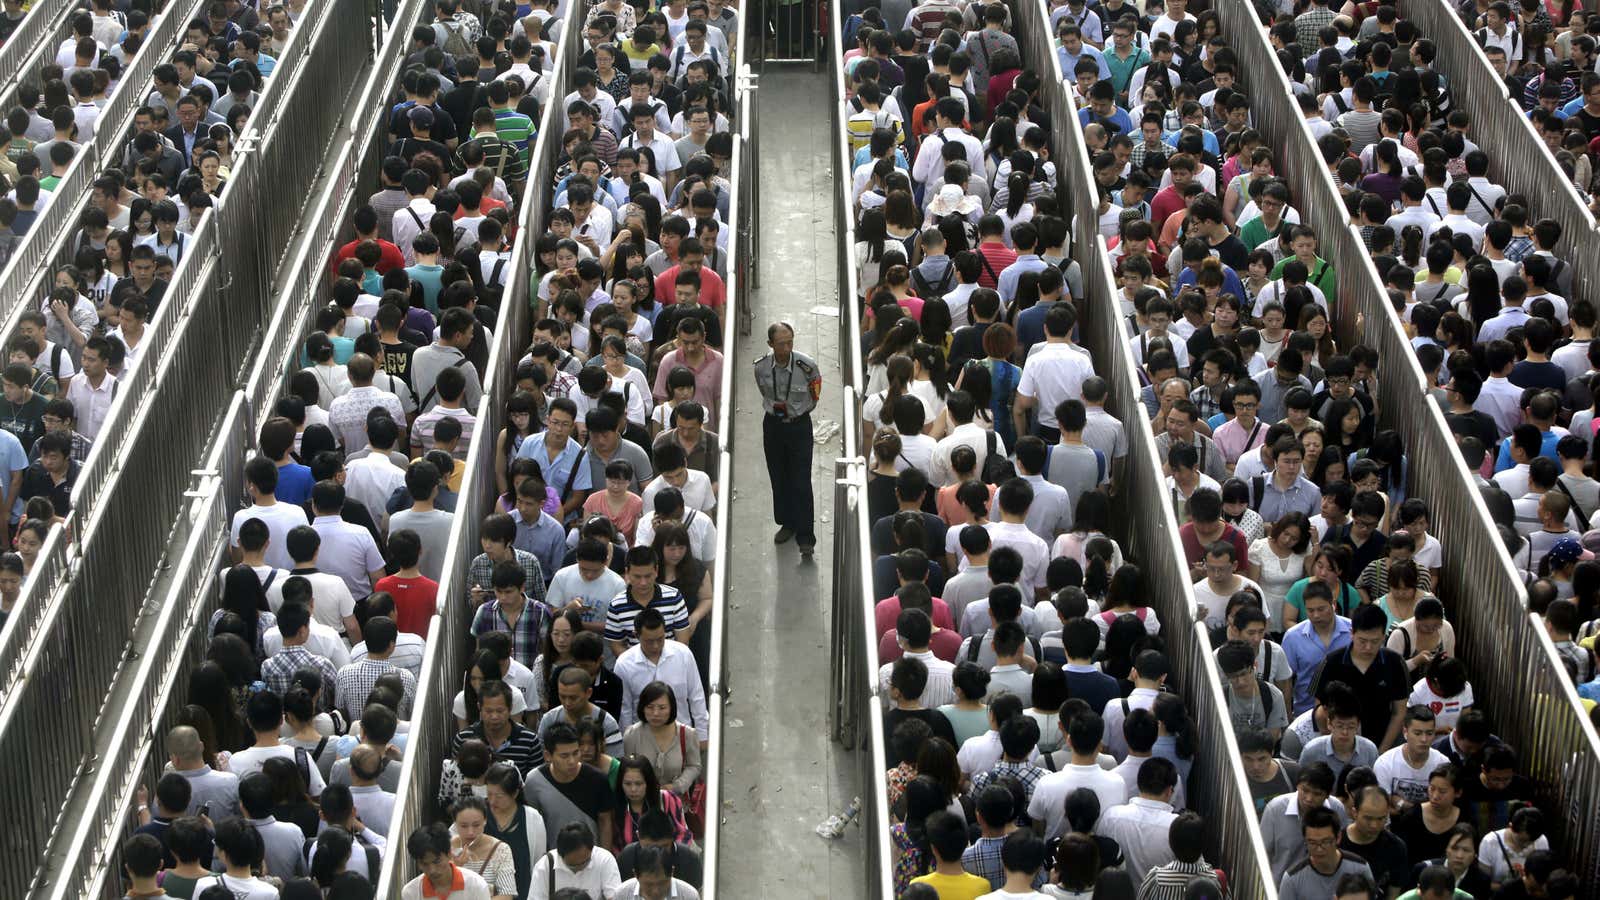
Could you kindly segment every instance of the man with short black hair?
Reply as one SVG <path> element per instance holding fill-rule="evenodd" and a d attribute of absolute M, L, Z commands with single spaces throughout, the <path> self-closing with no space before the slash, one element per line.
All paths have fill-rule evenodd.
<path fill-rule="evenodd" d="M 1355 687 L 1360 701 L 1361 734 L 1376 745 L 1379 754 L 1396 745 L 1401 733 L 1411 681 L 1406 673 L 1404 661 L 1398 654 L 1383 645 L 1387 630 L 1387 615 L 1377 605 L 1363 605 L 1351 613 L 1351 645 L 1329 653 L 1313 679 L 1311 694 L 1320 694 L 1321 686 L 1336 680 Z"/>
<path fill-rule="evenodd" d="M 1280 880 L 1279 895 L 1282 900 L 1322 900 L 1335 895 L 1335 889 L 1342 877 L 1348 874 L 1356 874 L 1372 880 L 1372 872 L 1364 859 L 1341 850 L 1339 842 L 1339 819 L 1333 812 L 1319 805 L 1303 812 L 1300 823 L 1303 840 L 1308 855 L 1286 871 Z"/>
<path fill-rule="evenodd" d="M 557 850 L 564 861 L 585 842 L 573 839 L 586 831 L 588 835 L 598 834 L 605 859 L 611 859 L 610 849 L 614 811 L 615 796 L 604 773 L 582 762 L 577 732 L 569 725 L 557 722 L 547 732 L 550 761 L 526 774 L 523 798 L 543 815 L 550 849 Z M 534 881 L 538 881 L 541 874 L 536 864 Z M 549 867 L 548 854 L 539 864 Z M 581 865 L 568 867 L 581 869 Z"/>

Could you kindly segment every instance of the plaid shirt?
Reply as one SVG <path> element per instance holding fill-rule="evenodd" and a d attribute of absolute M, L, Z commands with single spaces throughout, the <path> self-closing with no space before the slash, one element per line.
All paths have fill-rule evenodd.
<path fill-rule="evenodd" d="M 303 644 L 285 647 L 265 661 L 261 667 L 261 679 L 271 691 L 281 697 L 288 691 L 295 672 L 303 668 L 315 669 L 320 675 L 324 686 L 337 685 L 339 672 L 327 658 L 311 653 Z M 323 711 L 332 711 L 334 707 L 334 693 L 324 689 L 320 694 Z"/>
<path fill-rule="evenodd" d="M 1192 863 L 1174 861 L 1152 868 L 1144 878 L 1138 893 L 1138 900 L 1182 900 L 1187 894 L 1188 886 L 1194 877 L 1201 876 L 1215 879 L 1216 875 L 1214 868 L 1202 858 Z"/>
<path fill-rule="evenodd" d="M 1319 32 L 1321 28 L 1331 25 L 1336 16 L 1335 12 L 1327 5 L 1313 5 L 1295 19 L 1296 39 L 1300 47 L 1302 57 L 1308 57 L 1316 53 L 1320 45 Z"/>
<path fill-rule="evenodd" d="M 1005 836 L 998 837 L 981 837 L 962 853 L 961 862 L 965 872 L 988 879 L 992 888 L 998 892 L 1006 881 L 1001 855 L 1001 849 L 1005 841 Z M 1036 890 L 1045 883 L 1045 874 L 1042 870 L 1034 875 L 1032 886 Z"/>
<path fill-rule="evenodd" d="M 536 556 L 526 551 L 513 548 L 515 561 L 522 566 L 525 576 L 524 593 L 538 606 L 544 606 L 546 595 L 546 580 L 542 573 L 542 568 Z M 469 563 L 469 586 L 481 588 L 492 596 L 493 591 L 492 572 L 495 564 L 485 553 L 480 553 Z"/>
<path fill-rule="evenodd" d="M 86 461 L 93 444 L 91 440 L 77 431 L 71 432 L 72 444 L 70 455 L 72 461 L 82 463 Z M 40 458 L 39 443 L 36 439 L 28 457 L 30 462 L 38 462 Z"/>
<path fill-rule="evenodd" d="M 385 660 L 373 659 L 369 657 L 349 664 L 338 670 L 336 681 L 336 703 L 350 721 L 357 721 L 365 707 L 368 696 L 379 678 L 391 672 L 398 672 L 404 684 L 402 701 L 398 714 L 402 720 L 409 720 L 416 689 L 416 678 L 411 672 Z"/>
<path fill-rule="evenodd" d="M 508 624 L 501 612 L 499 600 L 491 600 L 478 607 L 470 631 L 474 637 L 493 631 L 504 631 L 511 635 L 513 658 L 531 668 L 540 654 L 543 633 L 548 614 L 546 607 L 541 603 L 528 603 L 514 625 Z"/>
<path fill-rule="evenodd" d="M 1163 141 L 1157 146 L 1153 147 L 1142 140 L 1134 145 L 1130 154 L 1130 163 L 1135 170 L 1143 167 L 1147 155 L 1155 153 L 1168 158 L 1178 151 L 1175 147 Z"/>
<path fill-rule="evenodd" d="M 1219 398 L 1215 395 L 1211 388 L 1203 384 L 1190 392 L 1189 400 L 1194 403 L 1199 410 L 1201 420 L 1206 420 L 1222 411 Z"/>
<path fill-rule="evenodd" d="M 1025 799 L 1030 800 L 1037 783 L 1046 773 L 1045 769 L 1026 762 L 1014 763 L 1002 759 L 989 770 L 975 775 L 972 780 L 972 792 L 974 796 L 1001 777 L 1009 777 L 1018 781 L 1023 787 Z"/>

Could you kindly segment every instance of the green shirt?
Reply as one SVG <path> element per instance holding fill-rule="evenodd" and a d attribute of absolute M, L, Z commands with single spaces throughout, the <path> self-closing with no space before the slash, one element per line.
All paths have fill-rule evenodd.
<path fill-rule="evenodd" d="M 1264 217 L 1259 215 L 1243 226 L 1239 233 L 1240 240 L 1244 243 L 1247 249 L 1253 251 L 1288 225 L 1287 221 L 1281 217 L 1279 228 L 1270 231 L 1264 223 Z"/>
<path fill-rule="evenodd" d="M 1137 46 L 1132 46 L 1130 55 L 1125 60 L 1119 57 L 1114 48 L 1107 47 L 1102 56 L 1111 76 L 1111 81 L 1119 94 L 1124 94 L 1128 91 L 1135 73 L 1141 67 L 1149 63 L 1151 59 L 1149 52 Z M 1074 78 L 1073 72 L 1064 72 L 1063 77 L 1070 79 Z"/>
<path fill-rule="evenodd" d="M 1333 267 L 1324 259 L 1317 257 L 1315 264 L 1309 274 L 1308 283 L 1316 287 L 1321 291 L 1331 307 L 1336 303 L 1336 279 Z M 1282 278 L 1282 271 L 1288 261 L 1295 258 L 1291 256 L 1280 261 L 1272 270 L 1269 276 L 1274 279 Z"/>

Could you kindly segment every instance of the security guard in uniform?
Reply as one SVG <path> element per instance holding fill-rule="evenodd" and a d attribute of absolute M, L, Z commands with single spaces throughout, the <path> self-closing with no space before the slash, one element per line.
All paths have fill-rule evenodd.
<path fill-rule="evenodd" d="M 765 414 L 763 424 L 764 451 L 772 487 L 775 522 L 780 526 L 774 542 L 781 544 L 795 537 L 802 557 L 811 558 L 816 544 L 812 488 L 813 429 L 810 412 L 816 407 L 822 388 L 820 370 L 813 359 L 794 351 L 795 332 L 791 325 L 780 321 L 768 327 L 768 344 L 771 351 L 753 363 Z"/>

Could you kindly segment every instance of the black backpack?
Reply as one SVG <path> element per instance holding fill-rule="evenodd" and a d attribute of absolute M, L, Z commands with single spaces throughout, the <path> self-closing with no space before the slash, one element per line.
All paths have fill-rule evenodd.
<path fill-rule="evenodd" d="M 955 278 L 953 262 L 948 262 L 944 271 L 937 282 L 931 282 L 924 276 L 919 268 L 911 269 L 911 277 L 918 296 L 929 299 L 942 297 L 952 289 Z"/>
<path fill-rule="evenodd" d="M 1000 484 L 1016 476 L 1016 470 L 1011 460 L 997 451 L 997 438 L 994 432 L 990 431 L 986 435 L 985 439 L 987 452 L 981 473 L 982 481 L 987 484 L 994 485 Z"/>

